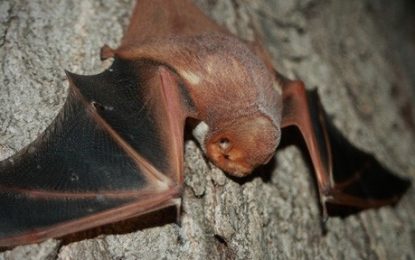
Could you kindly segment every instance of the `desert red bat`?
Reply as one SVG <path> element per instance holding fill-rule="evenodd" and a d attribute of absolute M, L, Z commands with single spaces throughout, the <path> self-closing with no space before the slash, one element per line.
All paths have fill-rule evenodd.
<path fill-rule="evenodd" d="M 316 178 L 323 215 L 336 215 L 340 211 L 354 211 L 396 203 L 409 186 L 409 182 L 393 175 L 371 156 L 352 146 L 328 120 L 316 91 L 307 91 L 301 81 L 285 78 L 272 67 L 269 54 L 258 44 L 242 41 L 214 22 L 188 0 L 138 0 L 130 24 L 118 48 L 102 47 L 101 59 L 114 58 L 112 66 L 98 75 L 84 76 L 67 73 L 70 87 L 65 105 L 55 120 L 38 139 L 13 156 L 0 163 L 0 246 L 10 246 L 35 242 L 126 219 L 173 205 L 179 205 L 183 182 L 184 133 L 186 122 L 192 122 L 195 134 L 208 158 L 219 168 L 231 175 L 239 177 L 247 176 L 258 166 L 266 164 L 273 156 L 282 137 L 282 129 L 297 128 L 304 139 Z"/>

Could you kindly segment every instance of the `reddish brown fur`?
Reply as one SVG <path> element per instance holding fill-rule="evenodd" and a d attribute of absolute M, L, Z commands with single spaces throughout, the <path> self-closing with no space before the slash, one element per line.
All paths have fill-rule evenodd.
<path fill-rule="evenodd" d="M 0 185 L 0 191 L 17 192 L 28 198 L 49 200 L 64 199 L 83 199 L 104 196 L 111 198 L 131 198 L 131 202 L 104 211 L 58 223 L 46 225 L 34 230 L 28 230 L 13 237 L 0 238 L 0 247 L 34 242 L 129 218 L 172 205 L 180 206 L 176 199 L 180 196 L 183 180 L 183 135 L 185 119 L 189 117 L 205 122 L 209 127 L 204 143 L 208 157 L 220 168 L 236 176 L 246 176 L 257 166 L 269 162 L 279 142 L 282 113 L 282 100 L 280 87 L 284 87 L 284 115 L 283 126 L 296 125 L 304 137 L 313 162 L 323 206 L 328 202 L 357 207 L 377 207 L 397 201 L 398 197 L 380 200 L 364 199 L 343 193 L 343 186 L 333 183 L 331 155 L 329 135 L 325 127 L 323 109 L 319 110 L 319 123 L 323 125 L 323 140 L 317 139 L 303 82 L 290 81 L 275 73 L 268 55 L 258 44 L 246 45 L 213 22 L 188 0 L 139 0 L 129 27 L 120 47 L 116 51 L 106 46 L 101 51 L 101 58 L 114 57 L 131 60 L 151 60 L 142 79 L 140 93 L 149 95 L 145 105 L 150 106 L 156 117 L 155 123 L 167 152 L 167 161 L 170 168 L 164 172 L 160 172 L 125 141 L 97 112 L 94 105 L 84 100 L 72 82 L 70 95 L 76 95 L 84 104 L 92 120 L 111 137 L 116 144 L 136 163 L 136 167 L 141 169 L 148 184 L 134 191 L 80 192 L 76 193 L 55 191 L 32 190 Z M 182 82 L 197 109 L 189 112 L 178 87 Z M 347 186 L 361 176 L 357 175 L 342 185 Z M 319 149 L 325 149 L 330 155 L 323 158 Z M 59 128 L 62 118 L 61 114 L 54 126 Z"/>
<path fill-rule="evenodd" d="M 211 148 L 207 150 L 209 157 L 222 169 L 237 176 L 244 175 L 252 171 L 255 166 L 266 163 L 270 156 L 274 153 L 280 137 L 280 127 L 282 108 L 281 96 L 275 89 L 278 83 L 273 75 L 273 71 L 245 44 L 219 27 L 192 5 L 183 1 L 169 1 L 169 7 L 163 10 L 165 19 L 150 31 L 142 26 L 147 22 L 156 20 L 159 15 L 153 8 L 147 9 L 150 16 L 144 22 L 142 17 L 132 21 L 127 34 L 119 48 L 112 52 L 115 57 L 126 59 L 149 59 L 167 65 L 179 75 L 187 88 L 197 109 L 196 119 L 203 121 L 209 126 L 210 132 L 207 137 L 215 136 L 214 140 L 205 140 L 206 145 Z M 237 161 L 217 160 L 221 158 L 217 145 L 218 136 L 243 143 L 245 145 L 233 143 L 233 154 L 240 154 Z M 141 6 L 157 5 L 156 1 L 140 1 Z M 269 122 L 269 124 L 255 125 L 258 121 Z M 134 12 L 143 12 L 138 4 Z M 256 127 L 260 127 L 264 131 L 258 131 Z M 183 8 L 190 9 L 187 13 Z M 245 128 L 240 132 L 240 127 Z M 248 142 L 242 140 L 253 140 Z"/>

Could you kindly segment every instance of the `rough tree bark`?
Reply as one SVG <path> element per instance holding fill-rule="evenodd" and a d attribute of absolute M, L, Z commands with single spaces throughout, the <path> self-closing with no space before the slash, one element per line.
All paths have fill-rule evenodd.
<path fill-rule="evenodd" d="M 53 239 L 38 245 L 23 246 L 0 253 L 0 259 L 136 259 L 236 258 L 241 259 L 415 259 L 415 191 L 412 187 L 397 207 L 372 210 L 344 219 L 332 218 L 327 224 L 328 232 L 324 237 L 319 222 L 319 211 L 313 179 L 300 151 L 293 146 L 277 152 L 275 165 L 255 174 L 252 178 L 236 182 L 205 161 L 196 145 L 190 140 L 186 145 L 186 183 L 181 224 L 170 223 L 120 235 L 102 235 L 92 239 L 65 244 Z M 415 179 L 414 95 L 415 77 L 415 41 L 414 18 L 409 16 L 410 1 L 395 1 L 384 4 L 374 0 L 331 1 L 325 0 L 279 0 L 233 1 L 197 0 L 198 4 L 212 17 L 238 35 L 248 39 L 260 34 L 265 45 L 272 53 L 276 67 L 290 77 L 303 79 L 309 87 L 318 87 L 324 106 L 342 132 L 359 147 L 374 154 L 385 165 L 403 176 Z M 0 155 L 3 159 L 30 142 L 51 122 L 63 104 L 68 84 L 63 69 L 82 74 L 97 73 L 105 67 L 98 59 L 99 47 L 106 43 L 116 47 L 129 17 L 132 1 L 89 0 L 81 1 L 10 1 L 0 1 Z"/>

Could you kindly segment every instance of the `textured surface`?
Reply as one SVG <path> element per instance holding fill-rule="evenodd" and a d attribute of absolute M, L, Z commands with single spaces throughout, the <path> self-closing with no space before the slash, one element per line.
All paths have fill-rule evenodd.
<path fill-rule="evenodd" d="M 18 247 L 0 254 L 0 259 L 32 258 L 37 259 L 112 259 L 209 258 L 293 259 L 300 258 L 323 259 L 415 259 L 415 190 L 413 186 L 396 208 L 386 208 L 368 211 L 346 219 L 330 219 L 327 225 L 329 231 L 325 237 L 321 233 L 318 207 L 313 180 L 299 150 L 290 146 L 277 154 L 275 166 L 258 173 L 251 178 L 236 182 L 206 163 L 197 147 L 191 141 L 186 144 L 186 185 L 180 226 L 174 223 L 122 235 L 110 235 L 63 245 L 53 239 L 39 245 Z M 309 87 L 318 86 L 324 105 L 336 124 L 352 142 L 367 151 L 374 153 L 381 162 L 401 175 L 415 180 L 415 148 L 413 114 L 415 75 L 415 42 L 411 19 L 406 16 L 404 1 L 395 1 L 386 7 L 378 5 L 378 1 L 363 0 L 343 1 L 312 0 L 274 1 L 200 1 L 199 4 L 214 18 L 242 37 L 251 38 L 254 34 L 252 28 L 256 28 L 273 55 L 275 64 L 279 70 L 291 77 L 303 79 Z M 0 156 L 4 157 L 28 144 L 52 121 L 65 100 L 67 84 L 63 68 L 76 73 L 91 74 L 100 71 L 109 64 L 101 64 L 98 57 L 99 47 L 105 43 L 115 47 L 120 39 L 132 5 L 131 1 L 87 1 L 76 3 L 65 1 L 0 1 Z"/>

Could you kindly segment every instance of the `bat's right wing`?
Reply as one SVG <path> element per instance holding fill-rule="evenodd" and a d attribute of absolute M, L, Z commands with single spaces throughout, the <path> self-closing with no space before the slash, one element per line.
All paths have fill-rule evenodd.
<path fill-rule="evenodd" d="M 367 208 L 374 208 L 396 203 L 409 187 L 411 183 L 393 174 L 379 163 L 373 156 L 360 150 L 354 146 L 332 125 L 324 111 L 316 91 L 306 91 L 301 81 L 291 81 L 280 76 L 280 80 L 283 86 L 284 107 L 283 112 L 283 127 L 295 126 L 300 130 L 310 155 L 318 185 L 323 212 L 323 216 L 332 215 L 346 216 Z"/>
<path fill-rule="evenodd" d="M 0 163 L 0 246 L 10 246 L 35 242 L 118 221 L 175 204 L 180 195 L 183 178 L 183 144 L 185 120 L 191 110 L 191 101 L 180 83 L 176 74 L 164 66 L 146 61 L 132 61 L 116 59 L 112 66 L 103 73 L 92 76 L 81 76 L 68 73 L 70 84 L 69 94 L 63 109 L 55 120 L 37 140 L 15 155 Z"/>

